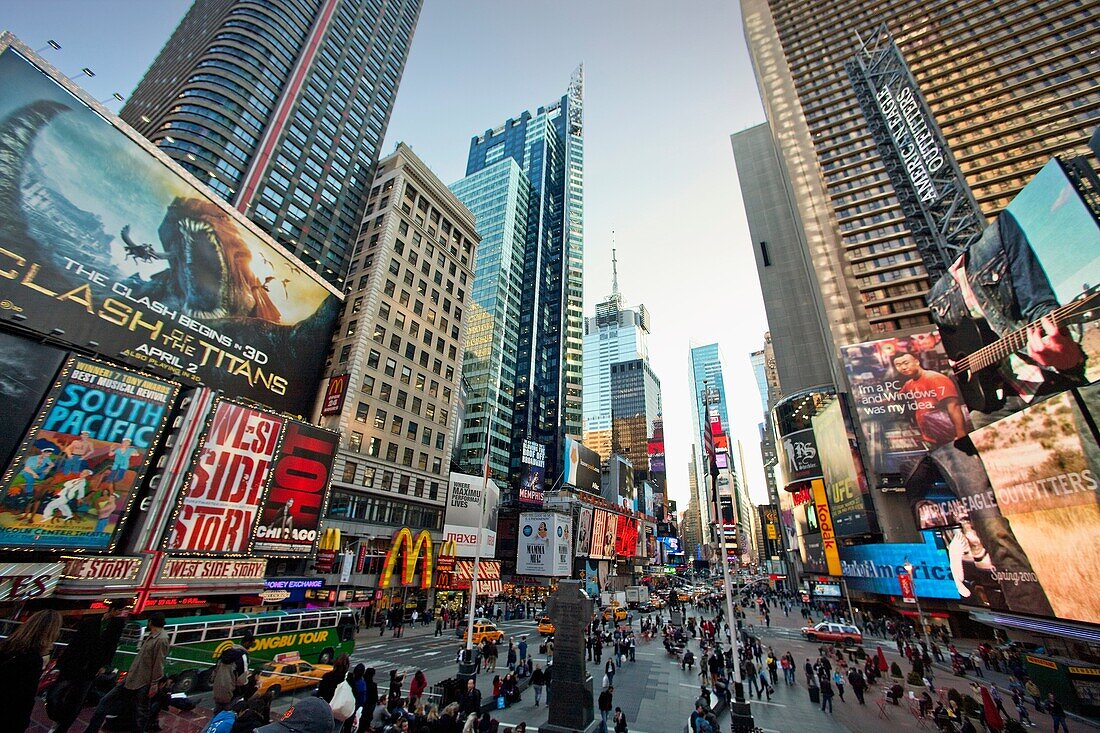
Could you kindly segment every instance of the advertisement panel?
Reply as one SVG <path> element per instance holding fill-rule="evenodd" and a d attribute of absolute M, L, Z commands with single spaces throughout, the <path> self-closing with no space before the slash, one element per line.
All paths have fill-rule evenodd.
<path fill-rule="evenodd" d="M 782 439 L 782 446 L 786 461 L 785 477 L 788 483 L 802 482 L 821 477 L 822 471 L 814 434 L 812 427 L 785 435 Z"/>
<path fill-rule="evenodd" d="M 33 341 L 9 334 L 0 333 L 0 405 L 4 405 L 4 418 L 0 423 L 0 467 L 4 467 L 12 457 L 29 427 L 43 399 L 49 391 L 58 372 L 66 357 L 66 352 Z"/>
<path fill-rule="evenodd" d="M 990 412 L 1019 409 L 1038 397 L 1091 383 L 1100 376 L 1100 308 L 1096 308 L 1100 285 L 1100 226 L 1057 160 L 1053 158 L 1018 194 L 959 260 L 937 281 L 928 297 L 932 316 L 941 333 L 945 351 L 952 360 L 963 399 L 974 413 L 975 426 L 990 422 Z"/>
<path fill-rule="evenodd" d="M 593 520 L 594 510 L 590 507 L 582 505 L 579 510 L 576 532 L 576 555 L 580 557 L 589 557 L 592 544 Z"/>
<path fill-rule="evenodd" d="M 521 575 L 548 576 L 565 577 L 572 573 L 572 557 L 569 551 L 572 545 L 571 522 L 568 516 L 550 512 L 528 512 L 520 514 L 519 533 L 516 572 Z"/>
<path fill-rule="evenodd" d="M 110 550 L 114 546 L 118 528 L 128 515 L 178 391 L 178 385 L 81 357 L 70 357 L 22 444 L 18 455 L 4 475 L 0 514 L 0 547 L 23 549 Z"/>
<path fill-rule="evenodd" d="M 600 459 L 599 454 L 585 446 L 579 440 L 567 436 L 564 441 L 564 450 L 563 463 L 564 467 L 563 484 L 576 487 L 581 490 L 596 494 L 600 494 Z"/>
<path fill-rule="evenodd" d="M 166 549 L 185 554 L 245 554 L 248 550 L 253 528 L 256 522 L 283 421 L 281 417 L 223 400 L 218 403 L 209 424 L 197 458 L 192 465 L 191 477 L 183 491 Z"/>
<path fill-rule="evenodd" d="M 56 589 L 63 567 L 62 562 L 44 563 L 0 562 L 0 603 L 22 602 L 52 596 Z"/>
<path fill-rule="evenodd" d="M 521 477 L 518 499 L 521 504 L 529 504 L 541 506 L 544 499 L 544 484 L 546 447 L 534 441 L 524 440 L 522 446 Z"/>
<path fill-rule="evenodd" d="M 637 556 L 637 549 L 639 532 L 637 520 L 624 515 L 616 515 L 615 556 L 619 558 L 633 558 Z"/>
<path fill-rule="evenodd" d="M 914 591 L 921 598 L 960 599 L 959 582 L 953 572 L 952 565 L 943 539 L 935 531 L 922 531 L 923 543 L 881 543 L 840 547 L 841 566 L 848 589 L 881 595 L 899 596 L 903 593 L 897 576 L 906 573 L 905 562 L 912 563 Z"/>
<path fill-rule="evenodd" d="M 827 496 L 824 482 L 819 479 L 811 482 L 811 489 L 814 499 L 814 505 L 827 571 L 830 575 L 839 576 L 841 572 L 837 540 Z"/>
<path fill-rule="evenodd" d="M 481 476 L 451 473 L 450 478 L 444 529 L 444 539 L 455 541 L 457 557 L 473 558 L 476 554 L 479 523 L 483 520 L 482 509 L 484 504 L 484 522 L 482 534 L 481 553 L 483 557 L 493 557 L 496 547 L 496 532 L 500 493 L 492 478 L 487 481 Z"/>
<path fill-rule="evenodd" d="M 601 509 L 592 509 L 593 515 L 592 535 L 590 557 L 596 559 L 612 559 L 615 555 L 616 515 Z"/>
<path fill-rule="evenodd" d="M 276 578 L 264 578 L 264 589 L 260 595 L 264 603 L 286 603 L 301 602 L 305 600 L 307 591 L 322 590 L 325 586 L 325 580 L 321 578 L 302 578 L 298 579 Z"/>
<path fill-rule="evenodd" d="M 998 534 L 975 526 L 990 520 L 970 511 L 948 548 L 963 567 L 964 578 L 982 583 L 993 608 L 998 591 L 1010 610 L 1040 609 L 1039 600 L 1044 597 L 1055 617 L 1100 624 L 1100 608 L 1092 594 L 1080 592 L 1091 584 L 1099 569 L 1094 552 L 1083 549 L 1096 547 L 1100 540 L 1100 493 L 1096 477 L 1100 476 L 1100 449 L 1072 393 L 1063 393 L 976 431 L 970 436 L 986 468 L 995 510 L 1006 524 Z M 998 557 L 1010 552 L 1021 552 L 1030 568 L 1010 568 L 998 563 Z M 1093 387 L 1083 391 L 1087 405 L 1095 405 L 1097 390 Z"/>
<path fill-rule="evenodd" d="M 844 347 L 840 351 L 851 389 L 851 394 L 864 440 L 864 452 L 870 469 L 885 486 L 895 482 L 898 477 L 907 475 L 928 450 L 965 436 L 971 429 L 968 411 L 960 396 L 959 388 L 938 331 L 878 340 Z"/>
<path fill-rule="evenodd" d="M 287 420 L 271 471 L 271 481 L 260 512 L 252 546 L 252 554 L 275 557 L 303 557 L 311 555 L 319 537 L 320 525 L 327 504 L 333 464 L 339 444 L 339 434 L 305 423 Z"/>
<path fill-rule="evenodd" d="M 10 48 L 0 54 L 0 139 L 8 141 L 0 186 L 10 194 L 0 197 L 0 298 L 23 317 L 24 327 L 189 384 L 198 383 L 287 412 L 306 414 L 311 408 L 340 304 L 337 293 L 225 203 L 196 186 L 179 167 L 118 120 L 96 111 Z"/>
<path fill-rule="evenodd" d="M 342 409 L 345 400 L 346 392 L 350 379 L 350 374 L 333 375 L 329 380 L 322 403 L 321 416 L 330 416 L 339 414 Z"/>
<path fill-rule="evenodd" d="M 856 461 L 860 460 L 858 450 L 850 436 L 842 409 L 841 402 L 837 399 L 812 420 L 834 530 L 838 536 L 851 536 L 871 532 L 871 523 L 867 509 L 867 489 L 862 472 L 858 469 Z"/>
<path fill-rule="evenodd" d="M 842 597 L 840 584 L 836 583 L 820 582 L 815 582 L 812 586 L 812 595 L 816 598 L 838 598 Z"/>

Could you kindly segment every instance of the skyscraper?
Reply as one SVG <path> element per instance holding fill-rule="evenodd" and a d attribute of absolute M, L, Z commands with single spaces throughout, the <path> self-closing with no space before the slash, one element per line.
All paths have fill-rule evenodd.
<path fill-rule="evenodd" d="M 696 482 L 701 522 L 705 528 L 717 519 L 711 515 L 711 483 L 709 471 L 709 460 L 705 449 L 711 429 L 707 422 L 713 418 L 719 420 L 723 430 L 728 430 L 729 423 L 721 354 L 717 342 L 691 348 L 690 357 L 691 364 L 690 383 L 694 450 L 697 478 Z M 704 388 L 708 391 L 705 398 L 708 404 L 704 410 Z"/>
<path fill-rule="evenodd" d="M 511 471 L 513 480 L 518 480 L 523 439 L 530 439 L 546 446 L 546 476 L 551 482 L 560 475 L 564 436 L 582 434 L 583 235 L 583 68 L 577 68 L 564 95 L 533 113 L 528 111 L 472 139 L 466 173 L 469 177 L 508 157 L 514 160 L 531 184 L 531 199 L 525 241 L 511 441 Z"/>
<path fill-rule="evenodd" d="M 513 158 L 506 157 L 451 185 L 451 189 L 475 216 L 478 232 L 482 239 L 478 249 L 469 312 L 463 375 L 469 387 L 457 461 L 466 473 L 480 473 L 485 450 L 487 422 L 492 421 L 490 468 L 495 479 L 507 485 L 511 463 L 512 432 L 516 378 L 516 354 L 519 341 L 520 303 L 523 286 L 525 246 L 531 202 L 531 183 Z"/>
<path fill-rule="evenodd" d="M 648 443 L 655 423 L 661 414 L 661 401 L 660 382 L 649 363 L 648 359 L 632 359 L 613 363 L 610 368 L 611 384 L 612 452 L 626 457 L 632 464 L 635 486 L 649 480 Z"/>
<path fill-rule="evenodd" d="M 1093 6 L 1073 0 L 1036 3 L 1024 0 L 978 3 L 865 2 L 821 5 L 795 0 L 741 0 L 744 27 L 765 109 L 806 235 L 805 252 L 818 281 L 828 327 L 837 346 L 863 341 L 872 334 L 930 323 L 924 297 L 930 285 L 927 272 L 844 65 L 883 24 L 892 33 L 982 212 L 988 217 L 1001 210 L 1051 155 L 1083 155 L 1100 106 L 1095 90 L 1096 67 L 1093 42 L 1100 30 L 1100 17 Z"/>
<path fill-rule="evenodd" d="M 276 0 L 268 3 L 243 0 L 196 0 L 122 109 L 121 117 L 333 284 L 342 286 L 396 93 L 423 0 Z"/>

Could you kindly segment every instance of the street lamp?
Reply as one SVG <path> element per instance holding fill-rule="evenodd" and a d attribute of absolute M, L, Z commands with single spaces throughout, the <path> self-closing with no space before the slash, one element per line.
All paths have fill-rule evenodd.
<path fill-rule="evenodd" d="M 486 419 L 486 437 L 483 476 L 483 485 L 480 498 L 480 510 L 474 558 L 471 575 L 469 597 L 466 642 L 465 650 L 456 677 L 463 681 L 476 677 L 477 667 L 474 662 L 473 648 L 474 620 L 479 579 L 482 541 L 485 521 L 487 489 L 490 471 L 490 461 L 492 406 L 489 404 Z"/>
<path fill-rule="evenodd" d="M 918 621 L 920 628 L 920 636 L 923 637 L 926 632 L 925 624 L 922 609 L 920 604 L 919 597 L 915 587 L 915 579 L 914 572 L 915 566 L 909 560 L 907 556 L 904 561 L 903 566 L 906 570 L 909 576 L 913 595 L 917 606 L 918 614 Z"/>

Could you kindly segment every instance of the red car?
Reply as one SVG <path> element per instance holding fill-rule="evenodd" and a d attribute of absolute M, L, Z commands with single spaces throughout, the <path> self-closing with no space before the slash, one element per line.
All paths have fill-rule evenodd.
<path fill-rule="evenodd" d="M 803 627 L 800 632 L 809 641 L 841 642 L 848 644 L 861 644 L 863 640 L 861 631 L 857 627 L 849 625 L 829 622 L 823 622 L 811 627 Z"/>

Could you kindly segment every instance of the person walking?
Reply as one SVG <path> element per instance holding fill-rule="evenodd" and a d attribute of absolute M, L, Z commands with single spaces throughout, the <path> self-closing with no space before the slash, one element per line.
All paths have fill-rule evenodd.
<path fill-rule="evenodd" d="M 539 707 L 545 683 L 545 674 L 540 664 L 536 664 L 531 676 L 531 684 L 534 690 L 535 703 L 535 707 Z"/>
<path fill-rule="evenodd" d="M 606 661 L 605 670 L 605 676 L 607 680 L 607 688 L 613 685 L 614 678 L 617 668 L 614 659 L 610 658 Z"/>
<path fill-rule="evenodd" d="M 0 688 L 3 692 L 5 718 L 8 722 L 3 728 L 10 731 L 21 733 L 29 727 L 43 667 L 43 658 L 49 656 L 60 632 L 62 620 L 60 614 L 52 610 L 43 610 L 36 613 L 12 632 L 10 636 L 0 642 Z"/>
<path fill-rule="evenodd" d="M 867 686 L 862 674 L 858 668 L 854 667 L 848 672 L 848 680 L 859 705 L 865 705 L 864 692 Z"/>
<path fill-rule="evenodd" d="M 58 658 L 57 668 L 59 673 L 58 681 L 47 693 L 47 711 L 56 724 L 52 733 L 66 733 L 80 713 L 97 674 L 104 672 L 114 658 L 125 622 L 120 616 L 121 608 L 119 603 L 108 601 L 106 611 L 102 617 L 86 616 L 77 627 L 76 634 Z"/>
<path fill-rule="evenodd" d="M 1049 692 L 1047 698 L 1045 707 L 1052 719 L 1054 733 L 1058 733 L 1060 727 L 1063 733 L 1069 733 L 1066 721 L 1066 713 L 1063 707 L 1055 697 L 1053 692 Z"/>
<path fill-rule="evenodd" d="M 845 679 L 839 670 L 834 671 L 832 680 L 836 687 L 839 696 L 842 702 L 845 702 L 844 693 L 844 689 Z"/>
<path fill-rule="evenodd" d="M 158 692 L 164 677 L 164 664 L 170 649 L 170 642 L 164 630 L 165 618 L 162 613 L 154 612 L 148 619 L 145 634 L 126 677 L 101 699 L 94 712 L 84 733 L 98 733 L 106 717 L 115 707 L 116 700 L 125 699 L 133 706 L 133 716 L 132 733 L 145 733 L 151 705 Z"/>
<path fill-rule="evenodd" d="M 823 675 L 819 680 L 821 703 L 821 710 L 824 712 L 827 706 L 830 714 L 833 712 L 833 706 L 832 699 L 834 695 L 834 691 L 828 675 Z"/>
<path fill-rule="evenodd" d="M 602 733 L 609 733 L 607 722 L 613 708 L 613 687 L 610 686 L 601 692 L 598 698 L 598 707 L 601 717 L 600 729 Z"/>

